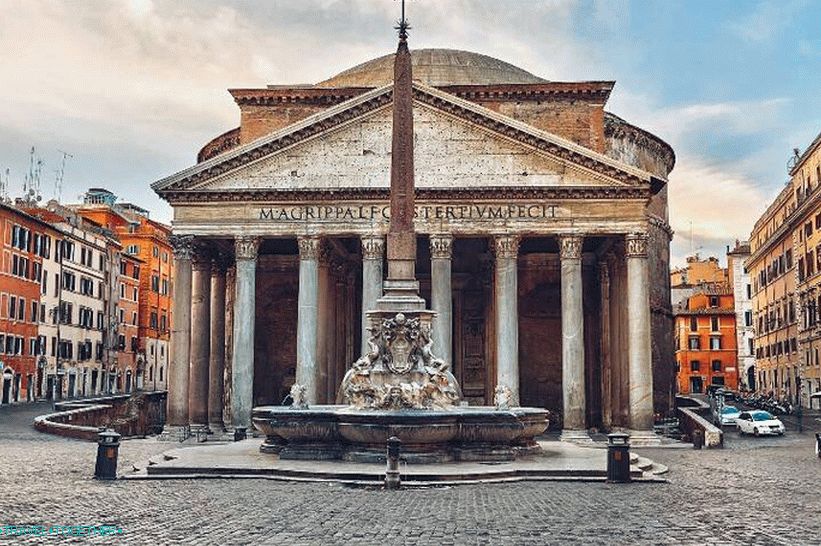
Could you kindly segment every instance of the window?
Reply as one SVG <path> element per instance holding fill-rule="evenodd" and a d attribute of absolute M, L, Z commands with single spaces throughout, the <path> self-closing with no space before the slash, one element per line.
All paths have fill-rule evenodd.
<path fill-rule="evenodd" d="M 154 292 L 159 292 L 159 276 L 154 274 L 152 274 L 151 279 L 151 290 Z"/>
<path fill-rule="evenodd" d="M 744 312 L 744 316 L 745 326 L 752 326 L 752 311 L 748 310 Z"/>
<path fill-rule="evenodd" d="M 719 360 L 713 360 L 712 363 L 712 371 L 715 372 L 721 372 L 722 370 L 722 362 Z"/>
<path fill-rule="evenodd" d="M 698 327 L 697 321 L 697 317 L 693 316 L 690 319 L 690 331 L 694 331 L 693 332 L 697 331 Z"/>
<path fill-rule="evenodd" d="M 793 257 L 792 250 L 787 250 L 785 254 L 786 260 L 786 267 L 787 269 L 791 269 L 793 265 Z"/>
<path fill-rule="evenodd" d="M 715 332 L 719 331 L 719 317 L 715 316 L 714 316 L 712 317 L 711 318 L 711 331 Z"/>
<path fill-rule="evenodd" d="M 138 301 L 138 290 L 135 286 L 132 290 L 132 300 L 134 301 Z"/>
<path fill-rule="evenodd" d="M 161 295 L 168 295 L 168 280 L 167 278 L 163 278 L 161 282 L 161 287 L 160 291 Z"/>
<path fill-rule="evenodd" d="M 754 341 L 751 337 L 747 339 L 748 345 L 748 354 L 753 356 L 754 352 Z"/>
<path fill-rule="evenodd" d="M 700 371 L 700 363 L 698 360 L 694 360 L 690 362 L 690 368 L 691 372 L 696 372 Z"/>
<path fill-rule="evenodd" d="M 813 227 L 811 222 L 807 222 L 804 227 L 804 233 L 806 237 L 807 237 L 811 236 L 813 231 Z"/>
<path fill-rule="evenodd" d="M 73 303 L 62 301 L 64 302 L 60 302 L 60 324 L 72 324 L 73 320 Z"/>
<path fill-rule="evenodd" d="M 152 311 L 150 315 L 150 327 L 154 329 L 157 329 L 158 325 L 158 315 L 156 311 Z"/>
<path fill-rule="evenodd" d="M 136 311 L 134 312 L 132 312 L 132 319 L 131 324 L 136 326 L 138 323 L 138 315 Z"/>
<path fill-rule="evenodd" d="M 163 314 L 160 318 L 160 331 L 164 332 L 167 328 L 167 318 L 165 314 Z"/>
<path fill-rule="evenodd" d="M 710 307 L 718 307 L 719 304 L 719 300 L 718 296 L 711 296 L 710 295 L 709 302 Z"/>
<path fill-rule="evenodd" d="M 138 245 L 131 244 L 133 245 L 128 245 L 125 250 L 125 254 L 135 255 L 139 254 L 140 250 Z"/>
<path fill-rule="evenodd" d="M 747 299 L 751 299 L 752 297 L 752 293 L 751 286 L 752 285 L 748 284 L 746 286 L 746 295 Z"/>
<path fill-rule="evenodd" d="M 700 350 L 700 341 L 699 337 L 695 336 L 691 336 L 688 341 L 688 346 L 689 350 Z"/>
<path fill-rule="evenodd" d="M 128 263 L 123 260 L 121 260 L 119 265 L 119 269 L 120 275 L 124 275 L 124 277 L 127 273 L 127 264 Z"/>
<path fill-rule="evenodd" d="M 720 350 L 721 348 L 721 337 L 719 336 L 712 336 L 710 339 L 710 350 Z"/>
<path fill-rule="evenodd" d="M 29 318 L 30 322 L 37 322 L 39 314 L 39 303 L 36 301 L 32 301 L 31 304 L 31 310 Z"/>
<path fill-rule="evenodd" d="M 157 246 L 155 244 L 152 249 L 152 254 L 155 258 L 159 256 L 159 251 Z"/>

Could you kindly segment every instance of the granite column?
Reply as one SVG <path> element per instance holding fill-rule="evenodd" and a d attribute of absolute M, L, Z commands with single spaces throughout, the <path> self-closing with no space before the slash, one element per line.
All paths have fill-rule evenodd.
<path fill-rule="evenodd" d="M 173 296 L 173 316 L 171 336 L 171 360 L 168 381 L 168 411 L 167 422 L 170 427 L 182 427 L 187 429 L 189 422 L 189 376 L 190 358 L 192 269 L 193 237 L 188 235 L 171 237 L 175 261 L 175 280 Z"/>
<path fill-rule="evenodd" d="M 191 427 L 198 430 L 207 430 L 208 418 L 208 397 L 209 375 L 210 345 L 210 304 L 211 260 L 203 248 L 197 248 L 192 265 L 191 329 L 191 357 L 189 402 L 190 412 L 189 419 Z"/>
<path fill-rule="evenodd" d="M 496 345 L 497 387 L 502 386 L 511 389 L 511 405 L 519 406 L 518 325 L 518 254 L 519 240 L 517 236 L 503 235 L 494 238 L 495 257 L 495 297 L 496 319 Z"/>
<path fill-rule="evenodd" d="M 654 421 L 652 392 L 653 386 L 651 352 L 651 333 L 649 295 L 648 247 L 648 236 L 643 233 L 635 233 L 626 235 L 627 290 L 628 326 L 629 388 L 629 421 L 631 430 L 651 433 Z"/>
<path fill-rule="evenodd" d="M 585 393 L 584 319 L 583 302 L 582 257 L 582 237 L 575 235 L 559 237 L 561 269 L 562 363 L 563 421 L 563 431 L 576 431 L 575 433 L 563 434 L 563 438 L 573 436 L 578 436 L 578 432 L 585 429 L 586 398 Z"/>
<path fill-rule="evenodd" d="M 361 321 L 361 341 L 360 354 L 365 355 L 368 351 L 368 342 L 370 335 L 368 331 L 369 325 L 367 312 L 375 309 L 377 300 L 382 296 L 383 284 L 383 277 L 384 237 L 380 236 L 363 236 L 361 240 L 362 252 L 362 298 Z"/>
<path fill-rule="evenodd" d="M 319 277 L 318 264 L 321 241 L 318 237 L 311 236 L 298 238 L 299 258 L 298 316 L 297 323 L 297 344 L 296 383 L 305 388 L 305 399 L 310 404 L 316 404 L 318 399 L 317 370 L 318 292 Z"/>
<path fill-rule="evenodd" d="M 252 431 L 251 412 L 253 405 L 254 364 L 256 293 L 256 272 L 259 241 L 257 237 L 240 236 L 235 239 L 236 277 L 235 283 L 236 287 L 235 308 L 233 319 L 232 390 L 232 423 L 234 427 L 245 427 L 248 431 Z"/>
<path fill-rule="evenodd" d="M 451 281 L 453 237 L 449 235 L 431 235 L 430 240 L 431 264 L 431 308 L 438 314 L 434 317 L 432 328 L 433 354 L 452 365 L 452 288 Z"/>
<path fill-rule="evenodd" d="M 226 274 L 225 265 L 222 260 L 215 260 L 212 264 L 211 274 L 210 301 L 210 355 L 208 401 L 208 417 L 209 427 L 212 432 L 218 434 L 224 431 L 223 407 L 224 403 L 224 379 L 225 345 L 226 305 Z"/>

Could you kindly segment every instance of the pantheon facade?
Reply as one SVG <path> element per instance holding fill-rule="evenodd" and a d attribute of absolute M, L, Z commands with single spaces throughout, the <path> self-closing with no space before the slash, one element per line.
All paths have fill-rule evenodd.
<path fill-rule="evenodd" d="M 604 110 L 614 81 L 550 82 L 505 62 L 475 53 L 433 48 L 413 51 L 417 258 L 416 268 L 423 296 L 437 315 L 434 326 L 436 354 L 450 361 L 468 404 L 492 404 L 496 384 L 509 386 L 522 405 L 550 408 L 556 423 L 566 429 L 652 428 L 653 414 L 669 408 L 675 376 L 668 272 L 670 231 L 667 214 L 667 177 L 674 164 L 674 152 L 664 141 Z M 240 109 L 240 126 L 213 139 L 200 151 L 196 165 L 155 183 L 153 189 L 173 206 L 176 262 L 168 422 L 173 426 L 249 425 L 251 406 L 282 403 L 294 381 L 306 386 L 310 403 L 336 403 L 341 377 L 364 348 L 363 315 L 382 294 L 389 207 L 393 54 L 363 63 L 318 84 L 229 90 Z"/>

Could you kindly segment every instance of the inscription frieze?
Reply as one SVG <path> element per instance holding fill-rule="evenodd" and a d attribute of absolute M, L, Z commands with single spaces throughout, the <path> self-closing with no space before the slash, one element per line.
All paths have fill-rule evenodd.
<path fill-rule="evenodd" d="M 452 205 L 416 204 L 414 219 L 423 221 L 438 220 L 541 220 L 566 217 L 568 212 L 556 204 L 532 203 L 510 204 L 456 204 Z M 351 221 L 386 222 L 390 219 L 390 206 L 385 204 L 326 205 L 301 204 L 293 205 L 262 207 L 254 210 L 257 219 L 263 221 L 267 220 L 279 222 L 328 222 Z"/>

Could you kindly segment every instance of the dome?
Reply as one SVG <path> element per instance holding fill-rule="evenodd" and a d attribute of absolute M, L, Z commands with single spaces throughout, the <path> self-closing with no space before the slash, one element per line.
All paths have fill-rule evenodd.
<path fill-rule="evenodd" d="M 484 55 L 466 51 L 447 49 L 412 49 L 411 53 L 414 79 L 431 86 L 464 85 L 523 84 L 545 83 L 545 80 L 506 62 Z M 337 87 L 379 87 L 393 82 L 393 53 L 366 62 L 344 71 L 327 80 L 317 83 L 316 87 L 332 88 Z"/>

